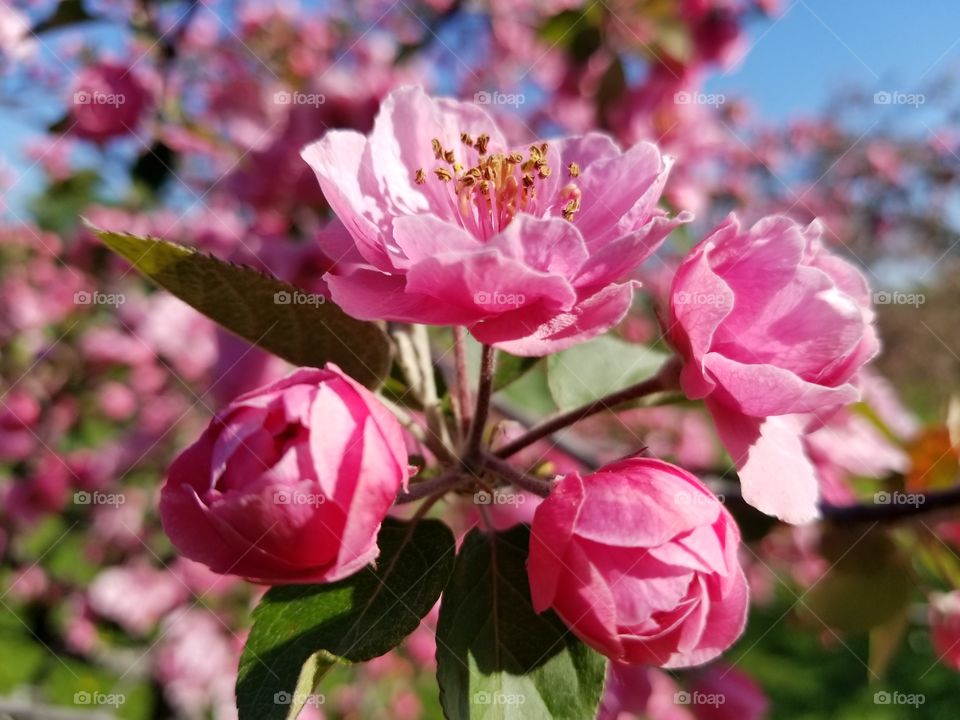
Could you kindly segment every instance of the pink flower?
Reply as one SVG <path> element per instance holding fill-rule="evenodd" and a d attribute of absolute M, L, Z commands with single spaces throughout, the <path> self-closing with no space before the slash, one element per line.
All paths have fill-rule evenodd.
<path fill-rule="evenodd" d="M 694 703 L 694 713 L 697 720 L 762 720 L 766 715 L 769 708 L 769 702 L 762 690 L 753 678 L 734 668 L 721 665 L 713 665 L 694 677 L 688 686 L 689 690 L 688 696 Z"/>
<path fill-rule="evenodd" d="M 100 573 L 93 582 L 88 593 L 90 607 L 99 615 L 114 621 L 131 633 L 142 635 L 150 632 L 163 616 L 189 598 L 189 590 L 173 574 L 142 564 L 113 567 Z"/>
<path fill-rule="evenodd" d="M 815 470 L 804 452 L 802 437 L 812 414 L 827 412 L 858 399 L 857 372 L 878 350 L 867 283 L 860 271 L 822 248 L 819 222 L 804 227 L 784 217 L 771 215 L 744 232 L 733 214 L 690 252 L 680 265 L 671 290 L 669 336 L 685 360 L 680 382 L 687 396 L 705 399 L 722 441 L 737 465 L 745 500 L 762 511 L 797 524 L 817 517 L 817 480 Z"/>
<path fill-rule="evenodd" d="M 670 675 L 654 668 L 643 665 L 631 665 L 615 662 L 610 664 L 603 696 L 598 713 L 597 720 L 632 720 L 636 718 L 644 718 L 648 720 L 696 720 L 689 707 L 677 703 L 682 691 Z"/>
<path fill-rule="evenodd" d="M 528 571 L 534 608 L 540 613 L 551 606 L 576 635 L 603 654 L 621 662 L 681 667 L 704 663 L 720 654 L 738 638 L 745 625 L 748 596 L 747 583 L 737 558 L 740 537 L 735 522 L 718 500 L 691 474 L 666 462 L 647 458 L 630 458 L 604 467 L 592 475 L 569 474 L 558 481 L 549 497 L 537 509 L 532 526 Z"/>
<path fill-rule="evenodd" d="M 80 137 L 99 142 L 118 136 L 130 134 L 136 131 L 142 114 L 151 101 L 150 92 L 132 69 L 122 65 L 107 62 L 81 69 L 73 88 L 71 103 L 72 132 Z"/>
<path fill-rule="evenodd" d="M 171 615 L 166 620 L 153 657 L 155 678 L 162 684 L 166 701 L 187 717 L 205 717 L 205 711 L 212 705 L 215 711 L 211 716 L 215 718 L 230 717 L 230 711 L 225 715 L 218 711 L 220 705 L 232 709 L 234 705 L 233 681 L 236 671 L 239 653 L 235 636 L 231 638 L 228 626 L 210 611 L 191 608 Z"/>
<path fill-rule="evenodd" d="M 544 355 L 606 331 L 623 317 L 632 299 L 633 281 L 618 282 L 651 254 L 675 225 L 689 218 L 669 219 L 657 206 L 671 163 L 653 144 L 641 143 L 623 153 L 610 138 L 597 133 L 519 148 L 510 147 L 493 120 L 478 106 L 447 99 L 432 100 L 418 87 L 396 89 L 384 101 L 369 137 L 353 131 L 332 131 L 304 149 L 303 156 L 316 172 L 324 195 L 351 235 L 353 241 L 334 243 L 332 234 L 322 250 L 338 264 L 326 278 L 334 301 L 355 318 L 466 325 L 478 340 L 520 355 Z"/>
<path fill-rule="evenodd" d="M 929 617 L 931 628 L 931 637 L 934 648 L 940 662 L 952 669 L 960 671 L 960 591 L 953 591 L 947 594 L 937 593 L 931 594 L 930 601 Z"/>
<path fill-rule="evenodd" d="M 273 584 L 335 581 L 348 576 L 374 560 L 380 552 L 376 543 L 378 529 L 407 477 L 407 458 L 402 430 L 396 420 L 371 393 L 330 364 L 324 369 L 302 368 L 275 383 L 240 396 L 217 415 L 197 442 L 174 460 L 161 494 L 160 511 L 165 531 L 183 555 L 209 566 L 215 572 L 236 574 L 258 582 Z"/>

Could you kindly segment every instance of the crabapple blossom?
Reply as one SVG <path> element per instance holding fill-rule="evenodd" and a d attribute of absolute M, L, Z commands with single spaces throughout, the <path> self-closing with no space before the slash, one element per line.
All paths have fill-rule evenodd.
<path fill-rule="evenodd" d="M 324 369 L 301 368 L 277 382 L 239 397 L 216 416 L 198 441 L 174 460 L 161 494 L 160 510 L 164 528 L 182 554 L 220 573 L 232 573 L 256 581 L 273 584 L 337 581 L 355 572 L 378 557 L 377 531 L 408 475 L 407 454 L 401 428 L 392 414 L 367 390 L 329 363 Z"/>
<path fill-rule="evenodd" d="M 803 436 L 817 412 L 825 417 L 836 409 L 858 399 L 857 373 L 879 350 L 867 282 L 857 268 L 827 251 L 820 242 L 821 226 L 816 222 L 804 227 L 785 217 L 771 215 L 744 231 L 733 214 L 687 254 L 676 273 L 671 290 L 668 336 L 685 361 L 680 382 L 688 398 L 705 400 L 722 441 L 736 463 L 745 500 L 762 511 L 797 524 L 816 518 L 818 490 L 816 471 L 804 451 Z"/>
<path fill-rule="evenodd" d="M 386 97 L 369 136 L 346 130 L 334 130 L 303 150 L 303 157 L 314 169 L 325 197 L 351 235 L 345 242 L 332 236 L 323 250 L 338 264 L 326 277 L 334 302 L 356 318 L 467 326 L 478 340 L 516 354 L 534 356 L 556 351 L 605 331 L 621 319 L 631 303 L 634 281 L 620 281 L 652 254 L 672 228 L 689 217 L 669 218 L 657 205 L 672 162 L 651 143 L 640 143 L 623 152 L 608 136 L 594 133 L 519 147 L 509 144 L 492 118 L 476 104 L 428 97 L 419 87 L 403 87 Z"/>
<path fill-rule="evenodd" d="M 592 647 L 614 660 L 680 668 L 708 662 L 729 647 L 744 630 L 748 600 L 748 586 L 737 557 L 741 535 L 732 517 L 715 496 L 693 475 L 669 463 L 649 458 L 633 457 L 605 466 L 592 475 L 568 474 L 556 483 L 549 497 L 537 508 L 532 525 L 528 569 L 533 605 L 539 613 L 552 607 L 573 632 Z"/>

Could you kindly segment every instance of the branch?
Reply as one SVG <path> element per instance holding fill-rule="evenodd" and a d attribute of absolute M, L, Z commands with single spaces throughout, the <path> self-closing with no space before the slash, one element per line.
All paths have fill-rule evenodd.
<path fill-rule="evenodd" d="M 936 511 L 960 507 L 960 486 L 941 491 L 929 491 L 925 493 L 909 493 L 899 492 L 901 496 L 914 498 L 917 502 L 900 502 L 888 504 L 865 504 L 833 505 L 821 503 L 820 508 L 824 520 L 832 522 L 885 522 L 905 519 Z M 896 497 L 897 493 L 891 493 L 891 497 Z"/>
<path fill-rule="evenodd" d="M 605 396 L 579 407 L 561 414 L 534 427 L 525 434 L 496 451 L 496 455 L 501 458 L 506 458 L 542 439 L 579 421 L 598 413 L 661 391 L 669 390 L 677 388 L 680 365 L 680 360 L 675 355 L 664 363 L 657 375 L 644 381 Z"/>
<path fill-rule="evenodd" d="M 440 495 L 452 490 L 469 479 L 464 475 L 460 469 L 456 468 L 443 473 L 435 478 L 411 484 L 406 492 L 402 491 L 398 494 L 395 504 L 403 504 L 416 501 L 435 494 Z"/>
<path fill-rule="evenodd" d="M 524 490 L 545 498 L 551 493 L 552 483 L 523 473 L 518 470 L 505 461 L 487 453 L 483 459 L 484 466 L 495 472 L 517 488 Z"/>

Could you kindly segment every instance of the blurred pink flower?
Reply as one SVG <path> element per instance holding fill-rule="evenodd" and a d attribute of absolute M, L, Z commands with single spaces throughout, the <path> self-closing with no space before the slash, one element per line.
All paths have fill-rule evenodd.
<path fill-rule="evenodd" d="M 152 100 L 150 91 L 132 67 L 108 62 L 84 67 L 77 76 L 70 98 L 71 131 L 79 137 L 99 142 L 136 132 L 142 115 Z"/>
<path fill-rule="evenodd" d="M 930 604 L 929 615 L 932 642 L 939 661 L 952 669 L 960 671 L 960 591 L 955 590 L 949 593 L 932 593 L 929 599 Z"/>
<path fill-rule="evenodd" d="M 893 473 L 904 473 L 909 469 L 910 460 L 905 451 L 895 444 L 872 422 L 865 416 L 848 409 L 841 409 L 804 437 L 805 445 L 810 458 L 818 472 L 821 496 L 828 502 L 838 504 L 853 502 L 857 499 L 847 481 L 852 476 L 882 479 Z"/>
<path fill-rule="evenodd" d="M 22 390 L 12 389 L 3 399 L 0 409 L 0 461 L 9 462 L 17 462 L 26 458 L 31 454 L 39 442 L 36 435 L 36 427 L 41 411 L 40 404 L 32 395 Z"/>
<path fill-rule="evenodd" d="M 130 419 L 136 412 L 138 405 L 136 394 L 126 385 L 115 381 L 110 381 L 103 384 L 98 391 L 98 403 L 101 411 L 108 418 L 115 421 L 122 421 Z"/>
<path fill-rule="evenodd" d="M 434 100 L 415 87 L 394 90 L 384 101 L 369 137 L 353 131 L 331 131 L 302 152 L 316 173 L 324 195 L 352 236 L 352 242 L 322 248 L 339 266 L 326 277 L 334 301 L 355 318 L 466 325 L 478 340 L 521 355 L 544 355 L 606 331 L 623 317 L 633 297 L 633 281 L 618 282 L 650 256 L 671 229 L 688 217 L 670 219 L 657 205 L 671 164 L 652 143 L 640 143 L 623 153 L 608 136 L 593 134 L 536 144 L 523 152 L 509 146 L 493 120 L 479 106 L 447 99 Z"/>
<path fill-rule="evenodd" d="M 189 591 L 176 577 L 164 570 L 138 563 L 130 565 L 112 567 L 103 571 L 95 578 L 88 591 L 88 597 L 91 609 L 101 616 L 117 623 L 129 632 L 139 635 L 147 634 L 153 629 L 163 616 L 189 598 Z"/>
<path fill-rule="evenodd" d="M 727 649 L 743 632 L 749 599 L 746 580 L 737 557 L 740 539 L 736 524 L 726 509 L 699 480 L 683 470 L 662 461 L 645 458 L 631 458 L 604 467 L 590 476 L 568 475 L 557 481 L 549 497 L 538 507 L 532 524 L 528 570 L 534 608 L 540 613 L 551 606 L 578 637 L 613 660 L 680 668 L 705 663 Z"/>
<path fill-rule="evenodd" d="M 681 689 L 670 675 L 649 666 L 610 662 L 607 678 L 597 720 L 682 720 L 696 720 L 688 706 L 676 703 Z"/>
<path fill-rule="evenodd" d="M 761 720 L 766 716 L 770 703 L 760 687 L 753 678 L 735 668 L 719 664 L 714 664 L 695 674 L 687 686 L 692 701 L 703 698 L 704 702 L 694 702 L 692 707 L 696 720 Z"/>
<path fill-rule="evenodd" d="M 225 720 L 236 717 L 234 701 L 234 682 L 241 643 L 215 615 L 205 610 L 192 609 L 172 614 L 165 622 L 154 659 L 154 674 L 163 686 L 167 701 L 186 717 L 203 717 L 212 706 L 214 720 Z"/>

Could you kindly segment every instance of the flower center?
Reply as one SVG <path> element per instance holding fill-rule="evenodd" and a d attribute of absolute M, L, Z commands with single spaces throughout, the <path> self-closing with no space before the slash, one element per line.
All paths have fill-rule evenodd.
<path fill-rule="evenodd" d="M 550 192 L 544 187 L 553 170 L 547 162 L 548 144 L 545 142 L 531 146 L 526 156 L 519 152 L 503 153 L 489 153 L 490 136 L 482 134 L 474 138 L 463 132 L 460 137 L 465 156 L 475 157 L 475 163 L 467 169 L 458 159 L 455 150 L 444 148 L 439 139 L 432 139 L 434 157 L 442 163 L 432 170 L 436 180 L 449 186 L 452 205 L 466 228 L 485 239 L 503 230 L 519 212 L 531 213 L 557 211 L 571 223 L 580 207 L 580 190 L 572 181 L 555 192 L 553 197 L 544 197 Z M 416 171 L 414 179 L 419 186 L 428 182 L 427 172 L 421 168 Z M 570 178 L 578 178 L 580 170 L 577 163 L 570 163 L 566 169 Z"/>

